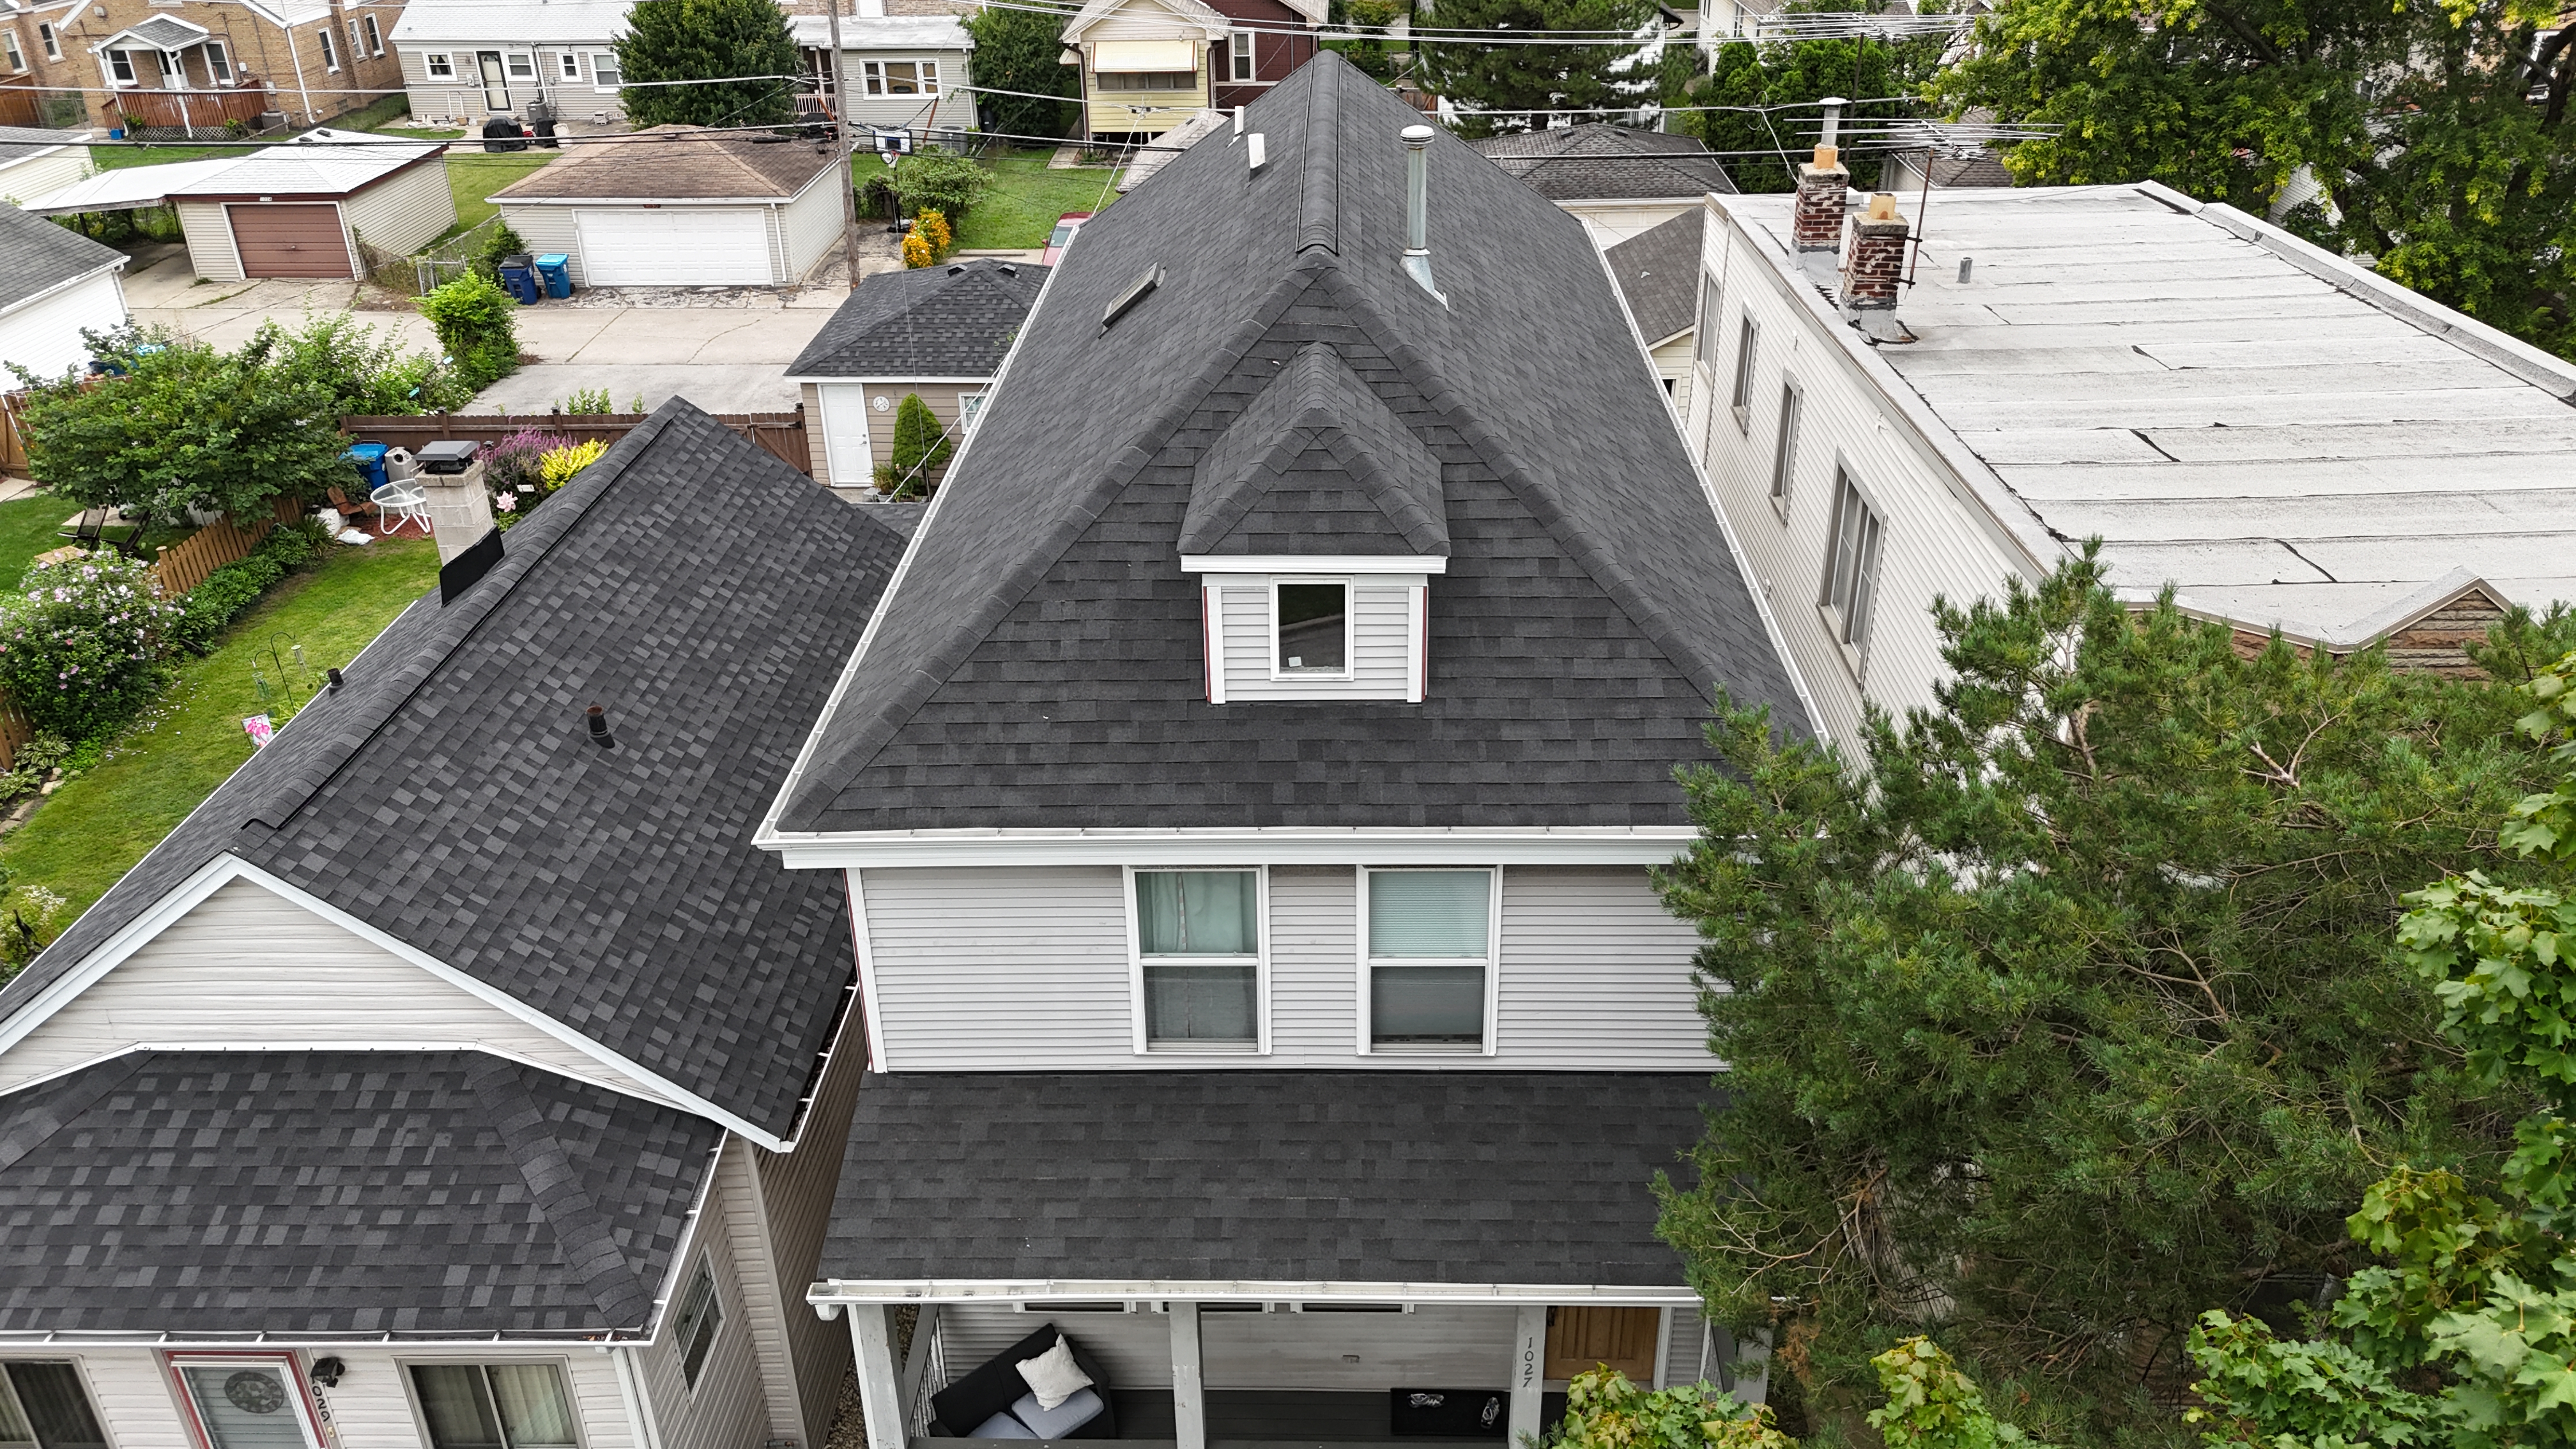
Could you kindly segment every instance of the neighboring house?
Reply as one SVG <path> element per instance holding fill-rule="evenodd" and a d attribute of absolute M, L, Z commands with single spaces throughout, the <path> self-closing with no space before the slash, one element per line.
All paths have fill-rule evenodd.
<path fill-rule="evenodd" d="M 1736 190 L 1720 162 L 1696 137 L 1589 122 L 1484 138 L 1470 143 L 1478 152 L 1585 222 L 1600 246 L 1627 239 L 1698 206 L 1706 192 L 1733 194 Z"/>
<path fill-rule="evenodd" d="M 1712 1071 L 1691 963 L 1698 932 L 1664 908 L 1649 873 L 1695 838 L 1674 767 L 1709 758 L 1702 734 L 1719 688 L 1802 737 L 1809 711 L 1681 438 L 1633 419 L 1666 404 L 1582 226 L 1445 135 L 1426 132 L 1428 255 L 1406 261 L 1407 129 L 1420 115 L 1336 56 L 1319 57 L 1247 110 L 1246 138 L 1209 137 L 1089 225 L 1054 274 L 757 841 L 793 869 L 849 881 L 871 1055 L 813 1305 L 850 1322 L 871 1449 L 901 1449 L 930 1417 L 961 1433 L 981 1421 L 978 1364 L 1052 1321 L 1105 1370 L 1118 1433 L 1201 1449 L 1210 1439 L 1384 1439 L 1428 1404 L 1391 1409 L 1390 1389 L 1459 1397 L 1452 1434 L 1534 1433 L 1563 1378 L 1606 1358 L 1651 1384 L 1730 1376 L 1735 1346 L 1707 1329 L 1679 1258 L 1655 1237 L 1651 1178 L 1700 1136 Z M 917 1308 L 908 1368 L 890 1343 L 891 1304 Z"/>
<path fill-rule="evenodd" d="M 814 1271 L 862 1063 L 848 914 L 837 880 L 782 871 L 747 839 L 895 563 L 902 542 L 880 509 L 851 509 L 684 402 L 671 402 L 512 531 L 487 575 L 416 603 L 0 995 L 0 1363 L 46 1449 L 708 1449 L 823 1444 L 849 1359 L 845 1338 L 797 1301 Z"/>
<path fill-rule="evenodd" d="M 1704 212 L 1696 207 L 1626 240 L 1610 245 L 1603 254 L 1648 356 L 1680 416 L 1687 416 L 1691 405 L 1690 388 L 1697 319 L 1699 265 Z"/>
<path fill-rule="evenodd" d="M 390 33 L 411 115 L 418 120 L 476 125 L 495 113 L 523 117 L 532 101 L 545 100 L 560 118 L 624 119 L 619 97 L 620 75 L 612 43 L 625 33 L 629 0 L 546 0 L 542 3 L 494 4 L 487 0 L 413 0 Z"/>
<path fill-rule="evenodd" d="M 843 203 L 831 180 L 837 171 L 827 145 L 665 125 L 635 134 L 647 139 L 567 148 L 564 157 L 515 181 L 491 196 L 505 221 L 535 251 L 568 254 L 573 282 L 581 286 L 794 285 L 843 237 Z"/>
<path fill-rule="evenodd" d="M 0 205 L 0 392 L 20 386 L 8 367 L 14 365 L 50 377 L 85 364 L 89 353 L 79 334 L 83 329 L 107 331 L 125 324 L 128 316 L 120 276 L 127 256 L 52 222 L 7 205 Z"/>
<path fill-rule="evenodd" d="M 0 203 L 21 204 L 84 179 L 92 171 L 87 132 L 0 126 Z"/>
<path fill-rule="evenodd" d="M 812 455 L 812 475 L 840 489 L 871 490 L 874 466 L 890 460 L 895 417 L 905 395 L 919 394 L 951 438 L 961 443 L 986 399 L 994 377 L 1042 288 L 1050 268 L 978 257 L 930 267 L 867 275 L 787 370 L 788 380 L 800 384 Z M 919 497 L 939 485 L 945 465 L 921 479 L 906 481 L 910 495 Z"/>
<path fill-rule="evenodd" d="M 2036 580 L 2097 535 L 2121 596 L 2143 603 L 2170 584 L 2185 610 L 2236 625 L 2249 649 L 2276 627 L 2296 643 L 2342 653 L 2385 639 L 2402 663 L 2451 671 L 2468 667 L 2460 646 L 2510 606 L 2576 599 L 2576 368 L 2226 206 L 2201 204 L 2155 184 L 1942 193 L 1912 259 L 1906 197 L 1880 197 L 1881 219 L 1847 219 L 1842 168 L 1809 164 L 1797 195 L 1708 199 L 1692 406 L 1686 427 L 1813 687 L 1828 731 L 1850 739 L 1865 699 L 1893 712 L 1930 703 L 1943 668 L 1930 605 L 2000 595 L 2008 579 Z"/>
<path fill-rule="evenodd" d="M 973 93 L 965 89 L 973 45 L 962 24 L 953 16 L 843 16 L 840 21 L 842 61 L 838 80 L 823 59 L 830 46 L 828 20 L 818 15 L 795 15 L 789 21 L 817 91 L 830 104 L 846 94 L 850 99 L 846 119 L 854 127 L 965 132 L 977 127 Z"/>
<path fill-rule="evenodd" d="M 352 278 L 365 275 L 374 261 L 405 257 L 454 226 L 457 218 L 442 143 L 396 143 L 377 136 L 323 130 L 288 144 L 266 148 L 209 175 L 168 188 L 198 276 L 212 281 L 254 278 Z"/>
<path fill-rule="evenodd" d="M 1925 189 L 1925 169 L 1928 160 L 1931 190 L 1974 188 L 2007 188 L 2014 184 L 2009 172 L 1990 148 L 1981 148 L 1964 155 L 1943 155 L 1921 151 L 1896 152 L 1887 157 L 1882 187 L 1900 196 Z M 2311 178 L 2308 195 L 2316 194 Z"/>
<path fill-rule="evenodd" d="M 57 106 L 44 122 L 55 125 L 94 124 L 104 130 L 138 125 L 155 136 L 183 130 L 202 136 L 223 134 L 227 123 L 314 125 L 372 103 L 378 93 L 401 85 L 387 41 L 404 7 L 370 0 L 192 0 L 183 8 L 153 0 L 51 0 L 0 19 L 0 30 L 18 37 L 35 86 L 87 91 L 85 113 Z"/>
<path fill-rule="evenodd" d="M 1174 129 L 1203 109 L 1248 104 L 1313 57 L 1320 49 L 1313 33 L 1328 16 L 1319 0 L 1088 0 L 1064 30 L 1065 63 L 1081 65 L 1086 133 L 1098 140 L 1141 141 Z"/>

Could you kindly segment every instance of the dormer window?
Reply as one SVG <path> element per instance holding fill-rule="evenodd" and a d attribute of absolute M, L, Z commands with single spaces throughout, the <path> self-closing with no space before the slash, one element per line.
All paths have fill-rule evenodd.
<path fill-rule="evenodd" d="M 1349 677 L 1351 617 L 1349 580 L 1279 582 L 1273 584 L 1274 678 L 1307 677 L 1345 679 Z"/>

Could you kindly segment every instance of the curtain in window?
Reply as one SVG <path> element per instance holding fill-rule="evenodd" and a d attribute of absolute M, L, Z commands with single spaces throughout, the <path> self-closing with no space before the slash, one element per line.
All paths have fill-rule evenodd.
<path fill-rule="evenodd" d="M 1254 871 L 1223 872 L 1140 872 L 1137 877 L 1140 950 L 1146 955 L 1258 955 L 1257 890 Z"/>
<path fill-rule="evenodd" d="M 244 1365 L 188 1365 L 182 1373 L 214 1449 L 311 1449 L 292 1398 L 296 1391 L 280 1367 Z"/>
<path fill-rule="evenodd" d="M 106 1449 L 105 1442 L 75 1367 L 65 1362 L 20 1362 L 6 1367 L 34 1440 L 45 1449 Z M 8 1417 L 6 1393 L 0 1393 L 0 1421 Z M 5 1424 L 0 1424 L 0 1440 L 12 1438 Z"/>
<path fill-rule="evenodd" d="M 485 1391 L 481 1368 L 471 1365 L 413 1366 L 411 1373 L 434 1449 L 501 1449 L 502 1438 Z"/>
<path fill-rule="evenodd" d="M 539 1364 L 499 1364 L 488 1367 L 493 1395 L 511 1449 L 546 1449 L 578 1443 L 571 1410 L 557 1365 Z"/>
<path fill-rule="evenodd" d="M 1376 871 L 1369 874 L 1369 953 L 1374 958 L 1439 957 L 1483 959 L 1488 952 L 1491 873 L 1484 871 Z"/>

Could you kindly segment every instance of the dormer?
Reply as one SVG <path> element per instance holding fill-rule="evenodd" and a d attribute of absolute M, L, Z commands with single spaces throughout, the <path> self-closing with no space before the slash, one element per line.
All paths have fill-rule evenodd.
<path fill-rule="evenodd" d="M 1422 700 L 1425 681 L 1428 579 L 1445 571 L 1449 547 L 1439 461 L 1327 343 L 1304 346 L 1206 451 L 1197 466 L 1179 542 L 1183 568 L 1202 580 L 1208 697 L 1215 704 L 1261 700 Z"/>

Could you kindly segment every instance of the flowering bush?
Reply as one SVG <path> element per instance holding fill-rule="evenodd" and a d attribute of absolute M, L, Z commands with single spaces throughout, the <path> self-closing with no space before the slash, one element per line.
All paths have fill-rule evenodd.
<path fill-rule="evenodd" d="M 542 487 L 541 461 L 546 454 L 573 445 L 569 437 L 534 429 L 524 429 L 502 439 L 483 450 L 482 457 L 486 472 L 486 484 L 497 494 L 514 494 L 520 486 Z"/>
<path fill-rule="evenodd" d="M 901 244 L 901 256 L 908 269 L 919 269 L 931 266 L 936 258 L 924 233 L 917 228 L 905 234 Z"/>
<path fill-rule="evenodd" d="M 595 439 L 550 450 L 538 461 L 542 489 L 548 494 L 561 487 L 599 459 L 608 448 L 604 441 Z"/>
<path fill-rule="evenodd" d="M 95 553 L 56 563 L 37 563 L 26 572 L 18 594 L 0 605 L 0 688 L 19 704 L 34 727 L 77 742 L 102 736 L 128 720 L 151 699 L 180 605 L 162 597 L 150 564 Z"/>

